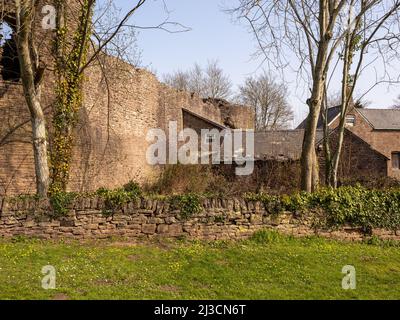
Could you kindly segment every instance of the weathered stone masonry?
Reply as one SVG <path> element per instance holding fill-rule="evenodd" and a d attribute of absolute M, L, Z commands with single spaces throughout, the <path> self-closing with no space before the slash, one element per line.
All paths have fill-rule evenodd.
<path fill-rule="evenodd" d="M 289 235 L 300 236 L 318 235 L 341 240 L 360 241 L 366 237 L 359 229 L 348 227 L 336 231 L 328 230 L 317 230 L 313 228 L 311 218 L 288 213 L 277 215 L 268 214 L 260 202 L 248 202 L 238 199 L 222 200 L 224 199 L 204 200 L 202 212 L 187 219 L 181 218 L 179 210 L 173 210 L 167 202 L 143 199 L 128 204 L 110 216 L 104 215 L 104 200 L 96 198 L 79 200 L 70 206 L 68 214 L 58 218 L 49 217 L 50 210 L 48 201 L 20 200 L 16 201 L 0 199 L 0 237 L 26 236 L 48 239 L 60 239 L 67 238 L 80 240 L 91 239 L 104 239 L 112 237 L 121 237 L 128 240 L 163 237 L 169 238 L 184 237 L 188 239 L 218 240 L 227 239 L 237 240 L 249 237 L 256 231 L 268 228 L 276 230 Z M 400 240 L 400 233 L 384 230 L 373 230 L 373 234 L 383 239 Z"/>
<path fill-rule="evenodd" d="M 149 165 L 146 156 L 147 147 L 154 142 L 145 141 L 149 130 L 157 128 L 167 131 L 169 122 L 176 120 L 179 132 L 184 128 L 183 110 L 187 110 L 198 117 L 206 119 L 222 126 L 227 122 L 235 128 L 252 129 L 254 121 L 253 109 L 235 105 L 227 106 L 215 101 L 206 101 L 194 94 L 173 89 L 162 83 L 151 73 L 143 69 L 139 69 L 116 58 L 101 54 L 85 71 L 85 80 L 83 90 L 84 99 L 75 133 L 75 139 L 68 191 L 93 191 L 101 187 L 113 188 L 118 187 L 132 180 L 142 183 L 152 182 L 159 176 L 161 168 Z M 35 192 L 35 180 L 30 118 L 23 93 L 21 81 L 7 81 L 0 77 L 0 196 Z M 42 85 L 42 104 L 46 110 L 50 152 L 52 149 L 52 106 L 54 102 L 54 74 L 51 67 L 54 61 L 51 52 L 54 34 L 50 31 L 41 29 L 41 10 L 37 10 L 35 36 L 39 37 L 41 59 L 47 62 L 49 68 L 45 73 Z M 78 0 L 69 0 L 68 5 L 67 18 L 72 27 L 76 22 Z M 39 8 L 46 4 L 52 4 L 55 0 L 40 0 L 37 4 Z"/>

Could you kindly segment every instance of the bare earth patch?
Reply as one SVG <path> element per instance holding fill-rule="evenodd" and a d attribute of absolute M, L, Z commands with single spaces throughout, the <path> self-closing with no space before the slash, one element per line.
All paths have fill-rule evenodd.
<path fill-rule="evenodd" d="M 162 291 L 169 292 L 180 292 L 181 290 L 181 288 L 177 286 L 171 285 L 163 285 L 158 288 Z"/>
<path fill-rule="evenodd" d="M 53 300 L 70 300 L 69 296 L 65 294 L 61 293 L 58 293 L 53 296 Z"/>

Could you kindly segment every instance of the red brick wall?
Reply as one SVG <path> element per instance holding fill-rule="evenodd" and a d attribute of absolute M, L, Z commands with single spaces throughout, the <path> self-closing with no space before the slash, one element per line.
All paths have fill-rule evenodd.
<path fill-rule="evenodd" d="M 355 127 L 347 127 L 350 131 L 354 133 L 361 138 L 366 142 L 371 145 L 371 147 L 381 153 L 389 159 L 387 164 L 386 175 L 395 178 L 400 179 L 400 170 L 393 170 L 392 165 L 391 158 L 392 152 L 396 152 L 400 151 L 400 131 L 380 130 L 374 130 L 373 128 L 359 112 L 355 109 L 348 115 L 354 115 L 356 120 Z M 336 128 L 338 124 L 338 119 L 331 126 L 331 128 Z"/>
<path fill-rule="evenodd" d="M 356 120 L 356 124 L 352 130 L 353 132 L 357 134 L 370 144 L 375 149 L 384 154 L 387 158 L 391 159 L 392 152 L 400 151 L 400 131 L 380 130 L 373 130 L 372 128 L 358 112 L 355 112 Z M 396 178 L 400 179 L 400 170 L 392 170 L 392 163 L 389 159 L 388 164 L 387 175 Z"/>
<path fill-rule="evenodd" d="M 381 154 L 371 148 L 369 144 L 347 129 L 345 133 L 343 145 L 343 149 L 339 166 L 338 176 L 340 181 L 351 180 L 362 180 L 363 178 L 384 177 L 387 173 L 387 159 Z M 324 151 L 319 151 L 321 181 L 324 181 L 325 177 L 325 158 Z M 332 148 L 332 151 L 336 151 L 337 145 L 338 131 L 334 131 L 330 136 Z"/>

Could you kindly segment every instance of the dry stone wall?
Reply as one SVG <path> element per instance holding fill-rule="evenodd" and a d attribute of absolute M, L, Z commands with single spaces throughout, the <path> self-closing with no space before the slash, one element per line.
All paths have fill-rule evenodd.
<path fill-rule="evenodd" d="M 111 215 L 106 215 L 104 200 L 97 198 L 79 199 L 69 206 L 68 213 L 60 217 L 52 216 L 48 201 L 20 200 L 0 199 L 0 237 L 13 237 L 18 236 L 37 237 L 47 239 L 58 239 L 69 238 L 78 240 L 93 239 L 105 239 L 113 237 L 119 237 L 130 240 L 161 237 L 173 238 L 182 237 L 189 239 L 216 240 L 230 239 L 234 240 L 247 238 L 257 231 L 268 228 L 276 230 L 286 234 L 297 236 L 305 236 L 318 235 L 329 238 L 353 241 L 360 241 L 366 238 L 360 229 L 348 227 L 337 230 L 318 230 L 313 228 L 311 218 L 288 213 L 277 215 L 272 215 L 265 210 L 261 203 L 234 199 L 226 200 L 222 199 L 204 200 L 202 211 L 188 218 L 182 218 L 179 210 L 174 210 L 168 202 L 163 201 L 143 199 L 129 203 Z M 373 234 L 383 239 L 400 240 L 400 235 L 395 232 L 386 230 L 373 230 Z"/>

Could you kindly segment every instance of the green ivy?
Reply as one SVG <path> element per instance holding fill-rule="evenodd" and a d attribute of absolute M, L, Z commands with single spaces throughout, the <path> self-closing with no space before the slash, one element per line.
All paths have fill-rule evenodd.
<path fill-rule="evenodd" d="M 271 214 L 279 214 L 287 210 L 287 206 L 286 208 L 285 203 L 283 200 L 283 197 L 263 193 L 259 194 L 256 194 L 249 193 L 245 194 L 244 199 L 249 202 L 259 202 L 263 203 L 265 210 Z"/>
<path fill-rule="evenodd" d="M 87 63 L 87 53 L 89 49 L 91 32 L 91 2 L 87 0 L 82 0 L 79 6 L 79 12 L 76 17 L 78 21 L 77 26 L 75 30 L 69 30 L 67 22 L 62 25 L 57 25 L 56 35 L 54 43 L 55 65 L 55 91 L 56 97 L 53 107 L 53 112 L 52 123 L 54 128 L 51 154 L 50 152 L 51 175 L 50 194 L 62 192 L 66 190 L 69 179 L 70 170 L 74 141 L 74 137 L 73 133 L 78 121 L 78 115 L 83 99 L 83 93 L 82 89 L 84 80 L 82 68 Z M 65 0 L 61 1 L 56 2 L 58 10 L 66 6 Z"/>
<path fill-rule="evenodd" d="M 203 207 L 201 203 L 201 196 L 200 196 L 196 194 L 186 194 L 184 195 L 179 195 L 171 196 L 169 200 L 169 201 L 174 209 L 180 210 L 180 214 L 182 219 L 188 219 L 194 215 L 201 212 L 203 209 Z"/>
<path fill-rule="evenodd" d="M 15 203 L 27 201 L 38 201 L 42 199 L 44 199 L 43 198 L 36 194 L 22 194 L 20 195 L 15 196 L 8 198 L 7 198 L 10 202 L 15 204 Z"/>
<path fill-rule="evenodd" d="M 247 194 L 244 200 L 251 201 L 258 201 L 262 203 L 267 211 L 271 214 L 278 214 L 285 211 L 308 214 L 311 212 L 323 212 L 319 215 L 317 223 L 321 226 L 332 228 L 348 225 L 363 228 L 367 233 L 373 228 L 382 228 L 390 230 L 396 230 L 400 229 L 400 189 L 378 190 L 367 189 L 361 186 L 354 187 L 342 187 L 337 189 L 329 188 L 321 189 L 314 193 L 297 193 L 292 195 L 274 196 L 266 194 Z"/>
<path fill-rule="evenodd" d="M 136 195 L 139 196 L 143 193 L 142 192 L 140 185 L 137 182 L 133 181 L 131 181 L 126 184 L 125 184 L 123 188 L 125 191 Z"/>
<path fill-rule="evenodd" d="M 380 228 L 390 230 L 400 230 L 400 188 L 395 188 L 383 190 L 368 189 L 359 185 L 354 187 L 347 186 L 336 189 L 328 188 L 321 189 L 314 193 L 305 193 L 301 192 L 288 195 L 252 194 L 245 194 L 244 199 L 250 202 L 261 202 L 268 214 L 280 214 L 284 212 L 292 212 L 298 215 L 311 216 L 315 227 L 324 227 L 332 229 L 342 227 L 346 225 L 362 228 L 365 233 L 370 233 L 373 228 Z M 70 204 L 79 196 L 84 197 L 96 196 L 105 200 L 104 214 L 110 215 L 117 211 L 122 209 L 124 205 L 143 196 L 140 186 L 134 182 L 130 182 L 122 188 L 112 190 L 101 188 L 94 194 L 81 194 L 62 192 L 58 192 L 51 195 L 50 200 L 54 213 L 59 216 L 64 215 L 68 212 Z M 152 196 L 151 198 L 170 203 L 172 209 L 179 210 L 181 219 L 187 219 L 203 211 L 202 201 L 205 197 L 199 194 L 189 193 L 191 194 L 176 195 L 167 197 L 163 196 Z M 216 223 L 223 222 L 224 216 L 213 218 Z M 14 199 L 22 201 L 27 196 L 21 196 Z"/>
<path fill-rule="evenodd" d="M 124 205 L 131 201 L 136 200 L 143 194 L 140 187 L 136 182 L 130 182 L 122 188 L 111 190 L 105 188 L 101 188 L 96 191 L 96 195 L 101 197 L 105 202 L 105 208 L 103 212 L 104 214 L 109 215 L 113 214 L 116 210 L 121 210 Z"/>
<path fill-rule="evenodd" d="M 54 215 L 58 216 L 62 216 L 67 214 L 69 209 L 70 204 L 78 197 L 78 193 L 68 192 L 56 192 L 58 193 L 53 193 L 50 197 L 50 203 L 53 210 Z"/>

